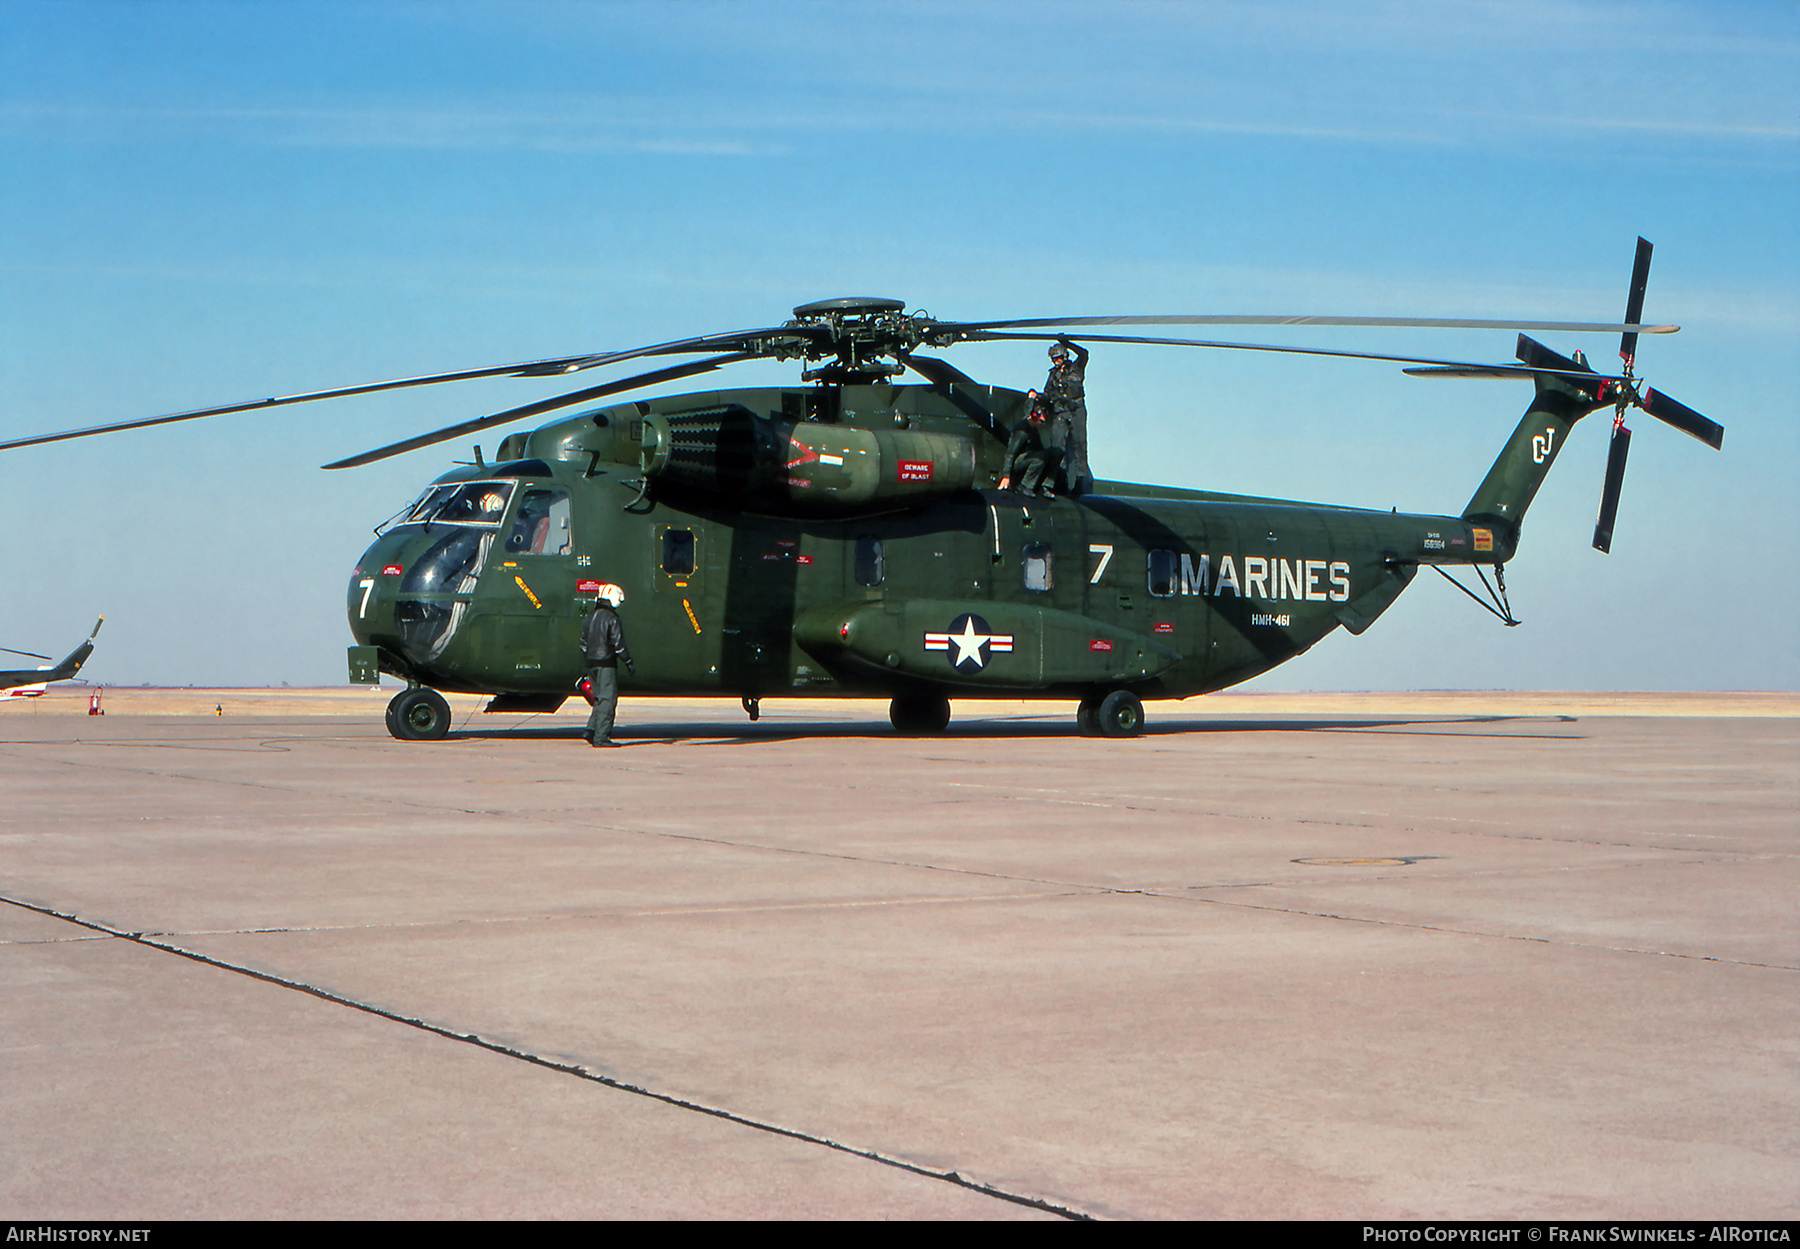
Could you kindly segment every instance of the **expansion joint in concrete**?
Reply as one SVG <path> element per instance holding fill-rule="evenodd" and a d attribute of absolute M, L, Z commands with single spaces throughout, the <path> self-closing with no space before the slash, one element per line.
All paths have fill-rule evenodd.
<path fill-rule="evenodd" d="M 90 931 L 300 993 L 337 1005 L 619 1091 L 716 1118 L 750 1129 L 825 1148 L 930 1179 L 941 1181 L 1005 1202 L 1042 1211 L 1074 1221 L 1092 1220 L 1091 1214 L 971 1180 L 955 1172 L 929 1168 L 871 1150 L 748 1117 L 723 1109 L 628 1083 L 579 1065 L 561 1062 L 496 1042 L 474 1033 L 462 1033 L 422 1019 L 410 1017 L 321 988 L 192 951 L 142 932 L 126 931 L 44 906 L 0 896 L 0 902 L 81 927 Z"/>

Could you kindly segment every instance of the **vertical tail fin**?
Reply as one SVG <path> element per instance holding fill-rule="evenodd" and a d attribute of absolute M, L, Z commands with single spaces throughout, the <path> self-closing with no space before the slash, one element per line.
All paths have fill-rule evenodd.
<path fill-rule="evenodd" d="M 1533 374 L 1537 392 L 1517 428 L 1462 514 L 1465 520 L 1494 529 L 1503 563 L 1516 548 L 1521 521 L 1576 421 L 1608 402 L 1602 398 L 1605 383 L 1597 379 L 1591 383 L 1565 373 L 1591 371 L 1584 361 L 1569 360 L 1521 334 L 1517 356 L 1529 367 L 1560 371 Z"/>

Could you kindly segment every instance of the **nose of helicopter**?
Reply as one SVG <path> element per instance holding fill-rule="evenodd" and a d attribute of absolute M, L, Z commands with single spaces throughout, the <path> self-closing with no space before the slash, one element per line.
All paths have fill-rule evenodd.
<path fill-rule="evenodd" d="M 455 634 L 475 586 L 492 531 L 456 525 L 407 526 L 379 537 L 366 551 L 349 583 L 346 606 L 351 630 L 360 645 L 379 647 L 421 670 L 435 664 Z"/>
<path fill-rule="evenodd" d="M 347 612 L 352 633 L 359 645 L 375 644 L 379 634 L 392 633 L 396 593 L 406 567 L 405 539 L 385 535 L 371 545 L 359 561 L 350 578 L 347 594 Z"/>

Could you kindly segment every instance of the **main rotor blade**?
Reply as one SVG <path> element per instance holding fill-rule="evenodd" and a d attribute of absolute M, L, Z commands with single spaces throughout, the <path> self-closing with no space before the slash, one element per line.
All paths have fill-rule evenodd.
<path fill-rule="evenodd" d="M 1587 380 L 1627 380 L 1621 377 L 1584 370 L 1564 370 L 1527 367 L 1523 365 L 1498 365 L 1348 351 L 1235 342 L 1082 334 L 1079 340 L 1086 342 L 1185 346 L 1321 356 L 1440 367 L 1466 376 L 1528 376 L 1539 373 L 1566 373 Z M 969 341 L 1055 341 L 1062 336 L 1049 334 L 1006 334 L 978 331 L 969 335 Z"/>
<path fill-rule="evenodd" d="M 1638 324 L 1429 318 L 1393 318 L 1293 315 L 1154 315 L 1146 316 L 1076 317 L 1000 321 L 939 323 L 943 328 L 958 330 L 1015 329 L 1059 326 L 1208 325 L 1327 326 L 1381 328 L 1436 328 L 1530 330 L 1570 332 L 1609 332 L 1676 333 L 1680 327 L 1675 325 L 1643 326 Z"/>
<path fill-rule="evenodd" d="M 1638 240 L 1633 273 L 1625 317 L 1627 323 L 1635 323 L 1641 314 L 1653 248 L 1651 243 L 1640 236 Z M 1634 368 L 1637 332 L 1626 331 L 1621 338 L 1620 355 L 1625 369 L 1628 373 Z"/>
<path fill-rule="evenodd" d="M 1421 377 L 1496 378 L 1510 379 L 1527 371 L 1516 366 L 1504 365 L 1497 366 L 1471 365 L 1471 366 L 1411 367 L 1401 370 L 1407 375 Z M 1556 370 L 1557 373 L 1571 373 L 1574 371 Z M 1580 376 L 1592 376 L 1583 372 Z"/>
<path fill-rule="evenodd" d="M 0 652 L 28 657 L 36 658 L 49 662 L 52 657 L 31 652 L 0 647 Z"/>
<path fill-rule="evenodd" d="M 1631 431 L 1620 423 L 1615 425 L 1610 445 L 1602 496 L 1593 541 L 1593 548 L 1609 554 L 1631 435 Z"/>
<path fill-rule="evenodd" d="M 680 379 L 754 357 L 757 353 L 742 352 L 724 355 L 635 376 L 471 420 L 323 466 L 326 470 L 360 466 L 494 426 L 530 417 L 589 400 Z"/>
<path fill-rule="evenodd" d="M 735 331 L 615 352 L 554 359 L 407 378 L 259 400 L 0 442 L 0 451 L 201 418 L 440 383 L 503 376 L 555 376 L 646 356 L 693 353 L 720 349 L 744 351 L 752 355 L 764 354 L 766 339 L 807 335 L 807 327 Z"/>
<path fill-rule="evenodd" d="M 1658 419 L 1697 438 L 1716 450 L 1722 448 L 1723 427 L 1666 395 L 1651 388 L 1646 388 L 1641 404 L 1643 410 Z"/>

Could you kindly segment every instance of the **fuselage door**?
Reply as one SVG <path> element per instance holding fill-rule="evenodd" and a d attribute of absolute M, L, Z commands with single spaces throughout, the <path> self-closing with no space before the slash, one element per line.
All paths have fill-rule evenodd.
<path fill-rule="evenodd" d="M 583 605 L 577 603 L 572 509 L 568 492 L 549 483 L 522 482 L 509 520 L 500 528 L 505 540 L 496 544 L 483 580 L 484 597 L 496 614 L 488 675 L 499 687 L 546 691 L 572 688 L 581 668 L 579 633 Z"/>
<path fill-rule="evenodd" d="M 1073 593 L 1079 603 L 1080 568 L 1069 560 L 1070 552 L 1057 549 L 1057 526 L 1049 503 L 1008 506 L 1004 501 L 990 507 L 990 596 L 994 601 L 1019 604 L 1030 614 L 1019 618 L 1012 666 L 1022 677 L 1034 681 L 1043 678 L 1045 637 L 1042 617 L 1045 610 L 1054 609 Z"/>
<path fill-rule="evenodd" d="M 717 612 L 704 593 L 713 580 L 707 560 L 716 560 L 718 553 L 709 547 L 709 534 L 696 520 L 650 527 L 653 601 L 639 605 L 628 604 L 620 613 L 628 628 L 627 640 L 638 663 L 638 679 L 652 683 L 688 684 L 717 678 Z"/>
<path fill-rule="evenodd" d="M 1201 531 L 1180 534 L 1180 540 L 1136 554 L 1143 571 L 1141 623 L 1139 627 L 1156 641 L 1191 659 L 1203 655 L 1207 648 L 1210 617 L 1205 595 L 1213 572 L 1211 555 L 1206 550 L 1206 534 Z"/>

